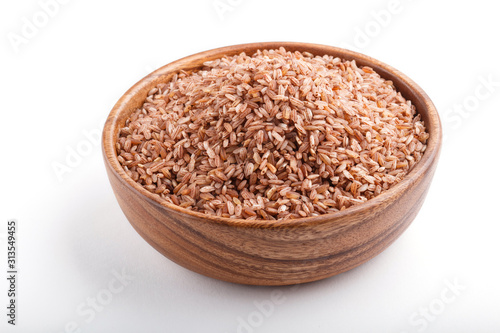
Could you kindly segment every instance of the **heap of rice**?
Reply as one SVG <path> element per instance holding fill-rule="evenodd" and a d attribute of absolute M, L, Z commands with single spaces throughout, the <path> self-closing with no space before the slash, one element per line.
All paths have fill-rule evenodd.
<path fill-rule="evenodd" d="M 355 62 L 326 55 L 321 57 L 307 53 L 289 52 L 282 48 L 278 50 L 262 50 L 249 57 L 244 53 L 206 62 L 200 71 L 181 72 L 151 90 L 142 107 L 134 112 L 120 131 L 116 149 L 119 161 L 128 175 L 147 190 L 168 202 L 190 210 L 223 217 L 273 220 L 297 218 L 336 212 L 369 200 L 400 181 L 422 157 L 429 136 L 414 106 L 397 92 L 391 81 L 382 78 L 369 67 L 358 67 Z"/>

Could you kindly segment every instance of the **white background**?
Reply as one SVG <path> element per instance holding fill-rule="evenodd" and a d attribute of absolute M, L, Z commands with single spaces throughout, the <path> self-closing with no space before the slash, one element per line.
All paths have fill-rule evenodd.
<path fill-rule="evenodd" d="M 50 0 L 1 1 L 0 3 L 1 174 L 0 229 L 0 331 L 5 332 L 72 332 L 116 332 L 500 332 L 499 214 L 499 149 L 500 55 L 498 10 L 490 0 L 463 1 L 395 0 L 359 1 L 266 1 L 262 0 L 134 1 L 70 0 L 51 7 L 40 5 Z M 240 43 L 277 40 L 310 42 L 352 48 L 389 64 L 407 74 L 429 94 L 440 112 L 446 137 L 438 169 L 425 204 L 409 229 L 389 248 L 373 260 L 349 272 L 325 280 L 296 287 L 269 288 L 236 285 L 201 276 L 176 265 L 155 251 L 133 230 L 119 208 L 106 177 L 98 138 L 103 121 L 117 100 L 133 84 L 154 69 L 179 58 L 208 49 Z M 18 220 L 18 267 L 17 326 L 7 325 L 6 226 L 8 219 Z M 116 280 L 116 274 L 125 274 L 122 282 Z M 57 174 L 55 167 L 67 166 Z"/>

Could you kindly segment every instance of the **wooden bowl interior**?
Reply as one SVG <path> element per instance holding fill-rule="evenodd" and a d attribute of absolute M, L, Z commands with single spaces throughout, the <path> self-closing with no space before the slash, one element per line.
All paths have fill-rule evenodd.
<path fill-rule="evenodd" d="M 171 209 L 179 210 L 187 214 L 201 216 L 218 221 L 227 220 L 231 223 L 242 222 L 247 220 L 218 218 L 195 212 L 169 204 L 147 191 L 127 176 L 118 162 L 115 147 L 119 132 L 132 112 L 141 107 L 145 100 L 149 91 L 159 83 L 168 82 L 174 74 L 182 70 L 187 71 L 200 70 L 204 62 L 217 59 L 223 56 L 231 56 L 244 52 L 250 55 L 261 49 L 277 49 L 281 46 L 290 51 L 308 52 L 317 55 L 322 56 L 326 54 L 336 56 L 346 60 L 356 60 L 357 66 L 368 66 L 372 68 L 384 78 L 393 82 L 397 90 L 407 99 L 411 100 L 424 121 L 430 136 L 428 140 L 426 152 L 422 158 L 402 181 L 378 196 L 361 205 L 350 207 L 347 212 L 377 201 L 382 201 L 393 192 L 398 191 L 412 176 L 416 177 L 434 159 L 434 155 L 439 153 L 442 136 L 440 120 L 436 109 L 429 97 L 420 87 L 404 74 L 384 63 L 360 53 L 340 48 L 325 45 L 290 42 L 265 42 L 230 46 L 203 52 L 185 57 L 157 69 L 130 88 L 118 102 L 108 118 L 106 125 L 108 129 L 103 135 L 104 152 L 114 171 L 119 173 L 132 187 L 148 197 Z M 315 220 L 318 217 L 308 217 L 292 220 L 294 224 Z M 264 220 L 256 220 L 265 223 L 269 222 Z M 321 220 L 325 217 L 333 214 L 325 214 Z M 253 225 L 260 222 L 252 222 Z"/>

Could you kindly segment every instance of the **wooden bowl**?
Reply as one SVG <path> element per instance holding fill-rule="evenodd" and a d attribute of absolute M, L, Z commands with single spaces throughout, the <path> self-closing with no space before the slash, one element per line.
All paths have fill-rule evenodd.
<path fill-rule="evenodd" d="M 103 131 L 103 153 L 108 176 L 118 202 L 129 221 L 138 233 L 158 251 L 173 261 L 191 270 L 207 276 L 236 283 L 258 285 L 287 285 L 320 280 L 350 270 L 379 254 L 398 238 L 416 216 L 424 200 L 437 164 L 442 138 L 442 132 L 438 114 L 432 102 L 423 90 L 405 75 L 393 68 L 368 56 L 340 48 L 322 45 L 290 42 L 270 42 L 238 45 L 206 51 L 180 59 L 158 69 L 139 81 L 123 95 L 111 111 Z M 369 65 L 384 78 L 391 80 L 404 97 L 411 100 L 424 120 L 430 135 L 424 156 L 401 182 L 371 200 L 339 212 L 313 217 L 281 221 L 261 221 L 215 217 L 191 211 L 166 203 L 137 184 L 123 170 L 117 158 L 115 146 L 119 131 L 130 114 L 143 103 L 149 90 L 161 82 L 167 81 L 176 71 L 197 69 L 206 61 L 243 52 L 251 55 L 258 49 L 273 49 L 281 46 L 291 51 L 306 51 L 316 55 L 328 54 L 350 60 L 355 59 L 358 65 Z"/>

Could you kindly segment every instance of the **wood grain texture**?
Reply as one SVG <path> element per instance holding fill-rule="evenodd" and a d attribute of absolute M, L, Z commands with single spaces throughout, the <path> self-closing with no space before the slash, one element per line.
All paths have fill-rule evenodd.
<path fill-rule="evenodd" d="M 402 73 L 383 63 L 364 55 L 343 49 L 323 45 L 287 42 L 270 42 L 238 45 L 221 48 L 200 53 L 175 61 L 155 71 L 140 81 L 125 93 L 113 108 L 104 127 L 102 144 L 106 169 L 114 192 L 121 208 L 136 231 L 150 244 L 161 253 L 175 262 L 191 270 L 214 278 L 237 283 L 259 285 L 286 285 L 313 281 L 329 277 L 349 270 L 376 256 L 396 240 L 414 219 L 424 200 L 435 170 L 439 155 L 442 133 L 438 114 L 432 102 L 422 89 Z M 147 191 L 127 176 L 118 162 L 115 147 L 118 131 L 132 112 L 143 104 L 149 90 L 159 83 L 167 81 L 176 71 L 200 68 L 203 62 L 226 55 L 232 55 L 244 52 L 251 54 L 258 49 L 277 48 L 282 46 L 291 51 L 305 51 L 318 55 L 328 54 L 347 59 L 355 59 L 358 65 L 370 66 L 386 79 L 390 79 L 406 99 L 410 99 L 421 115 L 430 134 L 426 151 L 422 159 L 400 183 L 367 202 L 333 214 L 282 221 L 249 221 L 238 219 L 220 218 L 186 210 L 167 203 Z"/>

